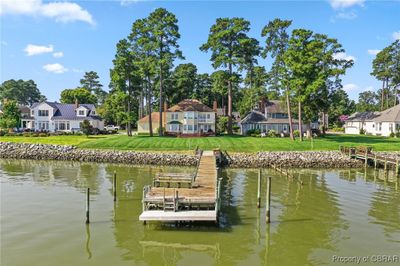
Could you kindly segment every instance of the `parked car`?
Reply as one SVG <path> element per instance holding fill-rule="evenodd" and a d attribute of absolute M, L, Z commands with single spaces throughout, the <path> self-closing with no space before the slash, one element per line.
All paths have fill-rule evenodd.
<path fill-rule="evenodd" d="M 118 131 L 119 130 L 119 126 L 112 125 L 109 125 L 105 126 L 105 129 L 108 131 Z"/>

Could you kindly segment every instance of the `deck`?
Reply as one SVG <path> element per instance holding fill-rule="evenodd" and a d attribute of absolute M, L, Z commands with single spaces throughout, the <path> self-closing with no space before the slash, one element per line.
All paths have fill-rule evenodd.
<path fill-rule="evenodd" d="M 192 182 L 189 186 L 184 188 L 179 187 L 171 188 L 169 183 L 162 187 L 158 186 L 148 186 L 144 188 L 143 195 L 143 211 L 139 218 L 140 221 L 217 221 L 219 205 L 219 191 L 220 183 L 218 179 L 218 174 L 216 162 L 216 158 L 213 151 L 204 151 L 200 156 L 199 162 Z M 168 178 L 175 178 L 174 182 L 179 183 L 181 176 L 170 174 Z"/>

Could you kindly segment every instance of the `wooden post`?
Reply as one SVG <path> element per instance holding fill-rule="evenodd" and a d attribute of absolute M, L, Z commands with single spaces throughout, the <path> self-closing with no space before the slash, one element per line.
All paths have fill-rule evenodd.
<path fill-rule="evenodd" d="M 399 175 L 399 158 L 400 157 L 396 156 L 396 163 L 395 168 L 396 166 L 395 172 L 397 178 Z"/>
<path fill-rule="evenodd" d="M 388 170 L 387 169 L 387 158 L 385 155 L 384 167 L 384 171 Z"/>
<path fill-rule="evenodd" d="M 351 147 L 348 148 L 349 157 L 351 158 Z"/>
<path fill-rule="evenodd" d="M 114 203 L 116 200 L 116 192 L 117 188 L 116 179 L 116 171 L 114 171 L 113 182 L 113 189 Z"/>
<path fill-rule="evenodd" d="M 266 204 L 266 223 L 270 223 L 270 209 L 271 193 L 271 177 L 268 177 L 267 180 L 267 187 Z"/>
<path fill-rule="evenodd" d="M 89 217 L 90 201 L 90 188 L 87 188 L 86 207 L 86 224 L 89 224 L 90 222 Z"/>
<path fill-rule="evenodd" d="M 261 206 L 261 169 L 259 169 L 258 176 L 258 182 L 257 197 L 257 207 L 260 208 Z"/>
<path fill-rule="evenodd" d="M 375 152 L 374 161 L 374 168 L 376 171 L 377 167 L 377 156 Z"/>
<path fill-rule="evenodd" d="M 178 211 L 179 207 L 179 192 L 180 191 L 176 190 L 176 195 L 175 199 L 176 197 L 175 206 L 174 207 L 175 211 Z"/>
<path fill-rule="evenodd" d="M 146 211 L 146 206 L 145 202 L 146 190 L 147 190 L 146 185 L 143 189 L 142 198 L 142 210 L 143 212 Z"/>
<path fill-rule="evenodd" d="M 368 162 L 368 150 L 366 147 L 365 156 L 365 165 L 364 165 L 366 169 Z"/>

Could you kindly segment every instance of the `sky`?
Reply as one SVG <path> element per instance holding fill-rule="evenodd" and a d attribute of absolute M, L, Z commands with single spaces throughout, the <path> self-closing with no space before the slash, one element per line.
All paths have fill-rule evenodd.
<path fill-rule="evenodd" d="M 192 63 L 196 65 L 199 73 L 210 73 L 214 70 L 211 65 L 209 53 L 200 52 L 199 48 L 207 39 L 210 27 L 218 17 L 243 17 L 251 22 L 250 36 L 258 39 L 263 47 L 266 41 L 261 36 L 261 30 L 270 21 L 276 18 L 293 20 L 290 30 L 304 28 L 336 38 L 342 45 L 346 52 L 337 56 L 355 60 L 355 64 L 342 78 L 344 88 L 352 99 L 356 100 L 360 92 L 380 89 L 381 83 L 371 76 L 372 62 L 377 52 L 400 38 L 400 1 L 332 0 L 310 1 L 151 1 L 126 0 L 104 1 L 54 1 L 32 0 L 0 0 L 0 37 L 1 41 L 0 60 L 0 83 L 12 79 L 34 80 L 42 93 L 51 101 L 58 101 L 62 90 L 79 86 L 79 81 L 83 76 L 85 71 L 95 71 L 99 74 L 101 82 L 107 91 L 109 82 L 109 73 L 115 53 L 117 42 L 129 34 L 132 23 L 137 19 L 146 17 L 158 7 L 164 7 L 177 16 L 181 37 L 179 44 L 185 58 L 175 63 Z M 272 60 L 259 58 L 259 64 L 269 68 Z"/>

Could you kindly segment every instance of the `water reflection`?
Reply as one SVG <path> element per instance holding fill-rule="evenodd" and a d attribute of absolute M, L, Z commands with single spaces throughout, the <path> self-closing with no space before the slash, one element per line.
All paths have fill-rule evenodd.
<path fill-rule="evenodd" d="M 84 264 L 89 261 L 95 265 L 125 264 L 172 265 L 178 264 L 203 265 L 235 265 L 239 264 L 264 265 L 317 265 L 330 263 L 330 255 L 351 249 L 356 253 L 366 253 L 365 230 L 375 236 L 373 244 L 387 250 L 400 250 L 400 196 L 389 176 L 386 181 L 379 177 L 379 173 L 370 169 L 334 170 L 293 170 L 305 184 L 289 180 L 271 170 L 264 170 L 262 182 L 262 208 L 257 209 L 257 170 L 227 169 L 221 171 L 222 183 L 222 210 L 219 227 L 209 224 L 187 224 L 183 225 L 152 223 L 145 225 L 138 221 L 142 208 L 142 187 L 151 183 L 151 178 L 158 172 L 191 172 L 193 168 L 161 167 L 131 167 L 120 165 L 64 162 L 18 161 L 0 160 L 1 182 L 5 185 L 12 204 L 22 201 L 17 212 L 5 207 L 2 185 L 2 224 L 6 229 L 2 236 L 7 257 L 5 265 L 23 264 L 19 251 L 24 235 L 7 228 L 22 228 L 26 231 L 38 232 L 32 237 L 43 240 L 28 247 L 34 251 L 24 253 L 35 265 L 44 260 L 38 260 L 37 255 L 48 251 L 47 242 L 53 241 L 51 256 L 43 264 L 56 265 L 58 256 L 65 254 L 65 248 L 72 250 L 76 247 L 81 248 L 69 254 L 76 264 Z M 78 218 L 79 224 L 72 223 L 66 224 L 72 214 L 82 213 L 82 195 L 89 186 L 95 195 L 91 204 L 91 224 L 83 228 L 82 216 Z M 41 207 L 45 208 L 51 203 L 40 197 L 54 190 L 59 191 L 49 197 L 65 203 L 56 216 L 31 215 L 28 220 L 24 213 L 41 212 Z M 272 177 L 271 225 L 265 223 L 265 197 L 267 175 Z M 68 230 L 69 234 L 42 237 L 44 228 L 36 229 L 45 222 Z M 38 199 L 37 205 L 25 204 L 22 189 L 27 185 L 33 197 Z M 117 175 L 117 201 L 113 202 L 112 180 L 114 171 Z M 84 239 L 78 244 L 75 239 Z M 47 189 L 35 191 L 37 187 Z M 73 237 L 75 233 L 82 238 Z M 365 231 L 356 231 L 359 227 Z M 350 247 L 348 242 L 351 237 Z"/>

